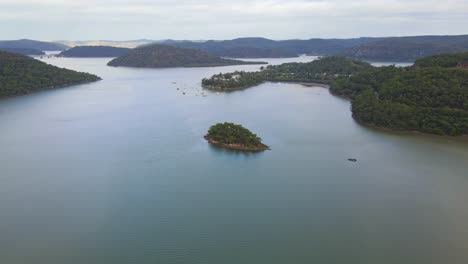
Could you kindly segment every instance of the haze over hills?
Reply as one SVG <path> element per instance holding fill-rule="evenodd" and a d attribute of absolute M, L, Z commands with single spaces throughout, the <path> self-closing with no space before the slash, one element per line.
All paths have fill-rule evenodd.
<path fill-rule="evenodd" d="M 346 39 L 320 39 L 298 40 L 283 40 L 277 41 L 264 38 L 238 38 L 238 39 L 219 41 L 211 40 L 204 42 L 192 42 L 188 41 L 174 42 L 169 43 L 163 42 L 164 44 L 187 48 L 194 48 L 202 50 L 218 56 L 244 57 L 243 54 L 245 50 L 254 48 L 264 53 L 269 54 L 264 50 L 274 50 L 269 57 L 294 57 L 302 54 L 315 55 L 332 55 L 340 52 L 349 47 L 367 43 L 373 40 L 372 38 Z"/>
<path fill-rule="evenodd" d="M 60 51 L 70 48 L 67 46 L 59 43 L 47 42 L 32 40 L 26 39 L 22 39 L 20 40 L 8 40 L 0 41 L 0 48 L 16 48 L 29 49 L 33 49 L 41 51 Z"/>
<path fill-rule="evenodd" d="M 368 60 L 393 61 L 409 61 L 411 62 L 424 57 L 437 54 L 446 53 L 455 53 L 468 51 L 468 35 L 463 35 L 459 36 L 428 36 L 410 37 L 388 38 L 352 47 L 345 50 L 341 53 L 341 55 Z"/>
<path fill-rule="evenodd" d="M 158 42 L 157 40 L 142 39 L 140 40 L 116 41 L 110 40 L 100 40 L 78 41 L 71 41 L 65 40 L 55 41 L 56 43 L 60 43 L 69 47 L 84 46 L 106 46 L 115 47 L 128 48 L 132 48 L 153 43 Z"/>
<path fill-rule="evenodd" d="M 163 44 L 181 47 L 199 49 L 218 56 L 227 57 L 237 57 L 242 58 L 253 57 L 294 57 L 302 54 L 322 56 L 338 55 L 367 60 L 394 61 L 412 61 L 427 56 L 442 53 L 452 53 L 468 51 L 468 35 L 461 35 L 457 36 L 418 36 L 400 37 L 368 38 L 336 39 L 282 40 L 278 41 L 262 38 L 241 38 L 230 40 L 219 41 L 211 40 L 203 42 L 183 41 L 170 41 L 162 42 Z"/>
<path fill-rule="evenodd" d="M 286 40 L 274 40 L 258 37 L 240 38 L 229 40 L 210 40 L 204 41 L 198 40 L 194 41 L 184 40 L 156 40 L 146 39 L 123 41 L 100 40 L 94 41 L 61 41 L 57 43 L 40 42 L 31 40 L 1 41 L 0 48 L 32 49 L 40 51 L 49 50 L 65 50 L 68 46 L 72 47 L 79 46 L 103 46 L 133 48 L 157 44 L 186 48 L 196 49 L 207 52 L 215 56 L 237 58 L 274 58 L 295 57 L 303 54 L 319 56 L 326 56 L 337 55 L 366 60 L 381 61 L 414 61 L 419 58 L 442 53 L 454 53 L 468 51 L 468 35 L 460 35 L 458 36 L 419 36 L 397 37 L 383 37 L 375 38 L 369 37 L 345 39 L 321 39 L 317 38 L 305 40 L 296 39 Z M 22 51 L 26 54 L 35 52 L 29 51 Z"/>
<path fill-rule="evenodd" d="M 109 66 L 114 66 L 146 68 L 156 68 L 179 67 L 209 67 L 233 65 L 254 64 L 265 64 L 261 62 L 248 62 L 221 58 L 200 50 L 176 47 L 172 46 L 162 45 L 155 44 L 130 50 L 127 54 L 113 60 L 108 63 Z"/>
<path fill-rule="evenodd" d="M 62 44 L 55 43 L 49 42 L 38 41 L 25 39 L 19 40 L 10 40 L 0 41 L 0 50 L 27 55 L 45 55 L 44 51 L 61 51 L 67 49 L 68 47 Z"/>
<path fill-rule="evenodd" d="M 16 53 L 24 55 L 45 55 L 45 52 L 40 50 L 25 48 L 17 48 L 3 47 L 5 48 L 0 48 L 1 51 Z"/>

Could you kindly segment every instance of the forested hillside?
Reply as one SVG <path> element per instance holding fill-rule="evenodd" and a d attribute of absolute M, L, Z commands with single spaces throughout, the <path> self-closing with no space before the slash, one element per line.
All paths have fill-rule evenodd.
<path fill-rule="evenodd" d="M 19 40 L 14 40 L 0 41 L 0 48 L 5 48 L 26 49 L 31 49 L 41 51 L 61 51 L 66 49 L 69 48 L 65 45 L 57 43 L 49 42 L 38 41 L 26 39 L 23 39 Z"/>
<path fill-rule="evenodd" d="M 420 58 L 443 53 L 451 53 L 468 52 L 468 36 L 463 35 L 461 36 L 428 36 L 412 37 L 386 38 L 378 41 L 374 41 L 364 44 L 355 46 L 347 49 L 340 53 L 341 55 L 365 60 L 382 61 L 392 61 L 396 62 L 405 61 L 412 62 Z"/>
<path fill-rule="evenodd" d="M 26 55 L 45 55 L 45 52 L 39 50 L 26 48 L 10 48 L 6 47 L 4 48 L 0 48 L 1 51 L 3 51 L 15 53 Z"/>
<path fill-rule="evenodd" d="M 401 68 L 389 67 L 376 68 L 370 71 L 356 75 L 348 79 L 339 80 L 331 86 L 331 91 L 336 94 L 347 96 L 352 99 L 352 111 L 355 118 L 364 123 L 381 127 L 402 130 L 418 131 L 435 134 L 462 135 L 468 134 L 468 71 L 464 69 L 433 67 L 422 68 L 418 67 Z"/>
<path fill-rule="evenodd" d="M 108 63 L 109 66 L 137 67 L 142 68 L 156 68 L 179 67 L 208 67 L 234 65 L 253 64 L 265 64 L 261 62 L 247 62 L 222 58 L 209 54 L 206 52 L 194 49 L 181 48 L 177 47 L 162 45 L 152 45 L 130 50 L 127 54 L 115 59 Z"/>
<path fill-rule="evenodd" d="M 99 77 L 91 74 L 78 72 L 53 66 L 29 57 L 23 55 L 0 51 L 0 97 L 22 95 L 41 90 L 73 85 L 78 84 L 96 81 L 101 79 Z"/>

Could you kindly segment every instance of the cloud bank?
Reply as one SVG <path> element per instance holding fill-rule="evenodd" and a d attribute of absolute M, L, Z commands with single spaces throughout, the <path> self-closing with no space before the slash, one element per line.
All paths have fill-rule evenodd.
<path fill-rule="evenodd" d="M 331 37 L 341 38 L 367 36 L 391 36 L 437 34 L 468 34 L 466 27 L 468 23 L 468 0 L 414 0 L 410 1 L 396 0 L 353 1 L 337 0 L 239 0 L 235 1 L 195 0 L 170 1 L 166 0 L 82 0 L 78 1 L 66 0 L 0 0 L 0 39 L 32 38 L 46 40 L 71 39 L 109 39 L 120 40 L 144 38 L 161 39 L 228 39 L 249 36 L 261 36 L 276 39 Z"/>

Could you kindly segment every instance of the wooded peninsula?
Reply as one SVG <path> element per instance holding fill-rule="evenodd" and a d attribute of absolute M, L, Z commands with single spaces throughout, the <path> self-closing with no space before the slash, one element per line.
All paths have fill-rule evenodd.
<path fill-rule="evenodd" d="M 333 94 L 346 97 L 351 100 L 353 117 L 361 123 L 373 126 L 397 130 L 416 131 L 427 133 L 443 135 L 468 135 L 468 52 L 457 54 L 445 54 L 419 59 L 412 67 L 373 67 L 368 63 L 341 57 L 326 57 L 307 63 L 290 63 L 277 66 L 269 66 L 257 72 L 238 72 L 219 74 L 202 80 L 202 85 L 208 89 L 226 91 L 249 88 L 267 81 L 292 82 L 304 82 L 326 84 L 330 84 L 330 90 Z"/>
<path fill-rule="evenodd" d="M 27 56 L 19 54 L 0 51 L 0 97 L 4 97 L 22 95 L 37 91 L 92 82 L 100 80 L 100 77 L 92 74 L 78 72 L 53 66 Z"/>

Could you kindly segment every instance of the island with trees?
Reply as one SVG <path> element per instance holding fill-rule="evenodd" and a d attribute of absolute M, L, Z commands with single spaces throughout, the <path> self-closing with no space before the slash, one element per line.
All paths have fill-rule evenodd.
<path fill-rule="evenodd" d="M 182 48 L 173 46 L 161 45 L 157 44 L 137 48 L 130 50 L 127 54 L 113 60 L 108 63 L 109 66 L 120 67 L 152 68 L 188 67 L 210 67 L 236 65 L 257 64 L 267 64 L 264 62 L 249 62 L 237 60 L 221 58 L 203 51 L 194 49 Z"/>
<path fill-rule="evenodd" d="M 106 58 L 117 57 L 122 56 L 128 53 L 132 49 L 126 48 L 115 47 L 105 46 L 77 46 L 70 49 L 63 51 L 56 56 L 60 57 L 64 57 L 85 58 Z"/>
<path fill-rule="evenodd" d="M 262 143 L 262 139 L 241 125 L 230 123 L 224 122 L 226 123 L 219 123 L 210 127 L 208 133 L 204 138 L 211 144 L 220 147 L 230 149 L 242 151 L 253 152 L 259 152 L 264 151 L 269 149 L 269 147 Z"/>
<path fill-rule="evenodd" d="M 328 85 L 338 79 L 344 78 L 348 78 L 353 75 L 359 73 L 364 72 L 373 68 L 369 63 L 364 62 L 342 57 L 325 57 L 314 61 L 306 63 L 288 63 L 274 66 L 270 65 L 257 72 L 251 72 L 237 71 L 232 73 L 218 74 L 202 80 L 202 86 L 208 89 L 224 91 L 245 89 L 251 87 L 256 86 L 264 82 L 286 82 L 311 83 Z"/>
<path fill-rule="evenodd" d="M 5 97 L 23 95 L 42 90 L 50 89 L 92 82 L 100 80 L 98 76 L 91 74 L 65 69 L 50 65 L 30 57 L 24 55 L 8 52 L 0 51 L 0 97 Z"/>

